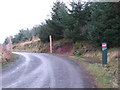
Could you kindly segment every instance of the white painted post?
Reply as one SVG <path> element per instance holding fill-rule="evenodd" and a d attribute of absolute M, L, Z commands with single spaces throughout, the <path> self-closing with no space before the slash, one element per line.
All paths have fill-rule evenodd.
<path fill-rule="evenodd" d="M 49 36 L 50 40 L 50 53 L 52 53 L 52 39 L 51 35 Z"/>

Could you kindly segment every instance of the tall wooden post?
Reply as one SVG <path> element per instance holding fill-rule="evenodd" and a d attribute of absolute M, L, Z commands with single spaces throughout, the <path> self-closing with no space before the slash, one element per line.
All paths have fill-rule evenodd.
<path fill-rule="evenodd" d="M 49 36 L 50 40 L 50 53 L 52 53 L 52 39 L 51 35 Z"/>
<path fill-rule="evenodd" d="M 10 48 L 10 52 L 12 52 L 12 41 L 10 36 L 9 38 L 9 42 Z"/>

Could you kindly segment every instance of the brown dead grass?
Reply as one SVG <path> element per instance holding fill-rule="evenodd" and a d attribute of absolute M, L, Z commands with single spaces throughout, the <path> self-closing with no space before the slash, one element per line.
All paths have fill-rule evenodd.
<path fill-rule="evenodd" d="M 2 62 L 6 60 L 7 61 L 9 61 L 11 58 L 11 54 L 12 54 L 10 50 L 7 50 L 6 46 L 4 45 L 0 45 L 0 62 Z"/>
<path fill-rule="evenodd" d="M 22 46 L 26 45 L 40 41 L 41 40 L 37 37 L 35 37 L 31 40 L 24 41 L 13 45 L 16 46 Z"/>

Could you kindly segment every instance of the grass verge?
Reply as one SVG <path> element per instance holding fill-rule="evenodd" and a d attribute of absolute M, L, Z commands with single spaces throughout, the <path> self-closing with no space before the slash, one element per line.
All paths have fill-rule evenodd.
<path fill-rule="evenodd" d="M 14 61 L 18 59 L 19 56 L 16 54 L 12 54 L 12 55 L 11 59 L 7 61 L 8 60 L 4 60 L 4 61 L 0 63 L 2 66 L 1 68 L 0 66 L 0 69 L 2 69 L 11 65 Z"/>
<path fill-rule="evenodd" d="M 84 58 L 82 58 L 74 56 L 71 56 L 69 57 L 77 60 L 81 63 L 83 64 L 83 65 L 86 69 L 93 77 L 94 78 L 96 83 L 99 89 L 100 88 L 118 88 L 118 59 L 116 59 L 112 60 L 110 63 L 109 62 L 107 66 L 102 66 L 101 63 L 92 63 L 94 62 L 91 63 L 88 58 L 87 60 Z"/>

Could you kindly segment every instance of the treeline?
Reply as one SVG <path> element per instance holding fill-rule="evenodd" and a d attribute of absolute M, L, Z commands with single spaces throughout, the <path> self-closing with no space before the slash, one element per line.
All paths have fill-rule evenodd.
<path fill-rule="evenodd" d="M 32 30 L 20 30 L 20 32 L 12 38 L 13 43 L 17 43 L 21 41 L 29 40 L 30 39 L 34 36 L 38 35 L 40 38 L 42 42 L 48 42 L 49 40 L 49 35 L 52 35 L 53 40 L 57 40 L 65 38 L 70 40 L 74 43 L 79 40 L 86 40 L 90 42 L 96 43 L 99 47 L 102 42 L 107 42 L 109 46 L 109 47 L 113 47 L 120 46 L 120 6 L 120 2 L 118 3 L 114 3 L 106 2 L 108 3 L 103 2 L 99 3 L 100 2 L 88 2 L 84 3 L 76 2 L 70 2 L 71 9 L 66 6 L 65 3 L 58 1 L 55 3 L 54 4 L 52 8 L 51 17 L 52 18 L 47 19 L 45 22 L 40 25 L 33 27 Z"/>
<path fill-rule="evenodd" d="M 33 40 L 31 39 L 35 36 L 38 36 L 38 26 L 35 26 L 37 27 L 33 27 L 30 31 L 27 27 L 27 29 L 21 29 L 18 34 L 17 34 L 13 36 L 11 36 L 12 42 L 13 43 L 17 43 L 28 40 Z M 4 44 L 7 44 L 9 41 L 7 37 L 4 42 Z"/>

